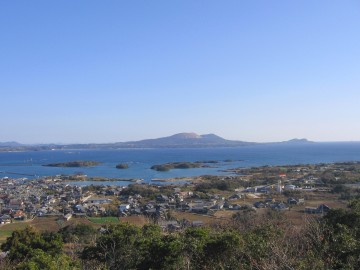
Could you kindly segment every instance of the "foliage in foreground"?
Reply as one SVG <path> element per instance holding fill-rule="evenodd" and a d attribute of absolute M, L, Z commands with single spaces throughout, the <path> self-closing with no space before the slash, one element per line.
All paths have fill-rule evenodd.
<path fill-rule="evenodd" d="M 63 253 L 63 243 L 62 236 L 57 233 L 39 233 L 31 227 L 27 227 L 24 230 L 14 231 L 4 244 L 1 245 L 1 249 L 6 252 L 8 252 L 6 259 L 12 263 L 6 266 L 8 269 L 12 269 L 13 265 L 17 269 L 29 270 L 42 269 L 47 269 L 51 270 L 60 269 L 77 269 L 78 264 L 76 260 L 73 260 Z M 2 268 L 5 269 L 5 263 L 4 261 Z"/>
<path fill-rule="evenodd" d="M 229 224 L 215 228 L 189 228 L 181 232 L 163 233 L 159 226 L 151 224 L 141 228 L 127 224 L 110 225 L 97 232 L 85 225 L 80 225 L 62 229 L 58 234 L 44 233 L 39 233 L 30 228 L 20 231 L 15 231 L 2 246 L 2 251 L 8 251 L 7 261 L 3 259 L 1 269 L 265 269 L 360 269 L 360 201 L 353 201 L 348 210 L 332 210 L 320 220 L 313 219 L 306 222 L 302 228 L 292 227 L 286 222 L 280 212 L 271 213 L 261 222 L 251 222 L 252 215 L 245 217 L 235 216 Z M 70 256 L 69 247 L 76 244 L 77 248 L 74 256 Z M 67 248 L 63 249 L 64 241 Z M 63 250 L 67 250 L 66 255 Z"/>

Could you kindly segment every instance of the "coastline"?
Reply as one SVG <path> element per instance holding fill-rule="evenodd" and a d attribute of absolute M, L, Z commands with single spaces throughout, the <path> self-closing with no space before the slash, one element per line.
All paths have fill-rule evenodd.
<path fill-rule="evenodd" d="M 89 177 L 99 177 L 107 179 L 144 179 L 144 183 L 151 183 L 151 179 L 191 178 L 206 175 L 230 176 L 237 172 L 237 168 L 247 168 L 263 166 L 284 166 L 300 164 L 314 164 L 353 161 L 360 160 L 360 144 L 352 144 L 315 144 L 311 146 L 256 146 L 228 148 L 178 149 L 156 149 L 104 150 L 94 150 L 76 151 L 76 153 L 69 153 L 63 150 L 27 152 L 0 153 L 0 164 L 2 172 L 14 172 L 41 177 L 53 175 L 69 175 L 81 172 Z M 171 162 L 183 162 L 186 161 L 192 162 L 201 161 L 217 161 L 216 168 L 201 167 L 203 168 L 173 169 L 169 171 L 161 172 L 149 169 L 156 164 L 165 164 Z M 65 162 L 73 160 L 97 160 L 102 164 L 92 167 L 51 167 L 41 166 L 44 164 Z M 114 167 L 120 163 L 129 163 L 129 168 L 125 170 L 119 170 Z M 6 173 L 0 173 L 0 177 L 15 177 L 17 176 Z M 31 159 L 31 165 L 23 162 Z M 36 177 L 29 177 L 30 180 Z"/>

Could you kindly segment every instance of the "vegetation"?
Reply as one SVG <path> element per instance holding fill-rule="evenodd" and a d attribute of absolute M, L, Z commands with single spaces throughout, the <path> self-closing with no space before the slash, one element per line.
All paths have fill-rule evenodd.
<path fill-rule="evenodd" d="M 129 167 L 130 166 L 126 163 L 123 163 L 116 165 L 116 168 L 119 169 L 128 169 Z"/>
<path fill-rule="evenodd" d="M 57 163 L 53 163 L 45 165 L 42 166 L 57 167 L 87 167 L 96 166 L 100 164 L 100 162 L 94 161 L 69 161 L 71 162 Z"/>
<path fill-rule="evenodd" d="M 91 222 L 99 224 L 114 223 L 118 223 L 119 221 L 120 220 L 116 217 L 112 216 L 108 217 L 92 217 L 88 218 Z"/>
<path fill-rule="evenodd" d="M 63 243 L 61 235 L 57 233 L 37 233 L 32 227 L 28 227 L 23 230 L 18 231 L 14 231 L 4 244 L 0 245 L 2 250 L 8 252 L 6 259 L 11 263 L 6 267 L 11 267 L 16 265 L 16 269 L 67 269 L 76 269 L 79 264 L 77 260 L 72 259 L 63 252 Z M 3 266 L 6 266 L 5 262 Z"/>
<path fill-rule="evenodd" d="M 202 176 L 202 182 L 198 183 L 195 187 L 195 191 L 200 192 L 204 192 L 204 193 L 208 192 L 212 190 L 228 191 L 232 191 L 240 186 L 245 186 L 247 183 L 243 181 L 239 180 L 234 180 L 226 179 L 228 180 L 219 179 L 218 177 L 214 177 L 209 175 L 210 176 Z"/>
<path fill-rule="evenodd" d="M 71 243 L 75 241 L 79 243 L 86 244 L 93 244 L 96 237 L 97 232 L 95 228 L 91 225 L 83 224 L 79 223 L 81 224 L 74 224 L 68 225 L 60 229 L 59 232 L 61 235 L 64 242 L 65 243 Z"/>
<path fill-rule="evenodd" d="M 174 163 L 169 163 L 157 165 L 154 165 L 150 168 L 157 171 L 168 171 L 172 169 L 181 169 L 198 168 L 205 167 L 204 163 L 200 162 L 172 162 Z"/>
<path fill-rule="evenodd" d="M 159 191 L 156 187 L 152 186 L 141 185 L 137 184 L 134 184 L 127 186 L 127 188 L 122 191 L 121 194 L 125 196 L 133 196 L 137 194 L 138 194 L 142 197 L 145 197 L 150 199 L 154 199 L 155 197 L 159 192 Z"/>
<path fill-rule="evenodd" d="M 58 233 L 39 233 L 30 227 L 14 232 L 1 247 L 3 251 L 8 251 L 8 256 L 0 262 L 1 269 L 184 269 L 360 269 L 360 199 L 349 202 L 349 208 L 332 210 L 320 219 L 309 219 L 303 226 L 296 228 L 289 226 L 281 212 L 270 210 L 264 217 L 261 222 L 254 222 L 254 212 L 250 211 L 235 215 L 226 225 L 220 225 L 213 227 L 192 227 L 171 233 L 163 233 L 158 225 L 150 224 L 140 227 L 124 223 L 120 223 L 116 225 L 107 225 L 99 231 L 95 231 L 92 227 L 84 224 L 63 227 Z"/>

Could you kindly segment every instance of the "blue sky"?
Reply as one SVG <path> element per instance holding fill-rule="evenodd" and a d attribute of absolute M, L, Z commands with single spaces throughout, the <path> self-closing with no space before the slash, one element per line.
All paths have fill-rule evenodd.
<path fill-rule="evenodd" d="M 360 1 L 333 1 L 329 0 L 279 1 L 260 0 L 250 1 L 173 0 L 153 1 L 95 1 L 91 0 L 35 1 L 0 1 L 0 141 L 17 141 L 25 143 L 43 143 L 112 142 L 161 137 L 181 132 L 214 133 L 226 138 L 250 141 L 280 141 L 298 137 L 318 141 L 360 141 L 360 7 Z"/>

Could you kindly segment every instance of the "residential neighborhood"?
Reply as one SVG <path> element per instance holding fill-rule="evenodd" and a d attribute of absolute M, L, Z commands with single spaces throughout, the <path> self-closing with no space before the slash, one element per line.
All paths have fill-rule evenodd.
<path fill-rule="evenodd" d="M 192 184 L 180 185 L 173 184 L 161 185 L 154 183 L 133 184 L 126 186 L 108 185 L 86 186 L 79 186 L 71 183 L 66 176 L 59 176 L 43 177 L 35 180 L 19 179 L 4 177 L 0 179 L 0 224 L 6 224 L 16 221 L 27 221 L 36 218 L 54 216 L 67 221 L 73 218 L 102 217 L 111 216 L 121 219 L 132 216 L 143 216 L 165 228 L 165 224 L 173 229 L 179 226 L 190 225 L 199 226 L 203 225 L 202 217 L 196 220 L 199 216 L 218 217 L 228 217 L 241 210 L 264 211 L 261 209 L 270 209 L 280 211 L 296 209 L 298 213 L 317 214 L 327 212 L 331 207 L 323 203 L 315 205 L 311 198 L 316 194 L 328 194 L 329 190 L 318 175 L 326 170 L 340 170 L 345 173 L 344 166 L 326 164 L 311 169 L 305 166 L 299 166 L 288 169 L 286 173 L 279 173 L 277 168 L 261 167 L 254 169 L 241 170 L 241 176 L 214 179 L 198 178 Z M 208 187 L 209 183 L 236 183 L 236 180 L 241 184 L 247 183 L 248 187 L 234 186 L 225 190 Z M 261 183 L 253 177 L 262 178 L 266 172 L 268 179 L 262 181 L 266 185 L 259 185 L 249 186 L 250 183 Z M 183 220 L 189 216 L 193 218 L 184 223 Z M 183 219 L 181 213 L 189 213 Z"/>

